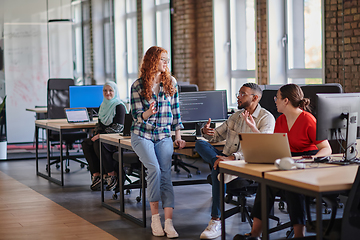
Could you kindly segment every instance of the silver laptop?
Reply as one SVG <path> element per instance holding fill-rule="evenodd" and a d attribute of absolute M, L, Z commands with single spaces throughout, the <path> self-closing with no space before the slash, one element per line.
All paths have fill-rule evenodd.
<path fill-rule="evenodd" d="M 271 134 L 261 133 L 239 133 L 240 142 L 244 158 L 246 162 L 251 163 L 269 163 L 273 164 L 275 161 L 277 159 L 285 157 L 291 157 L 291 153 L 287 135 L 286 133 L 275 133 Z"/>
<path fill-rule="evenodd" d="M 64 109 L 65 111 L 68 123 L 83 123 L 90 122 L 90 121 L 87 109 L 85 107 L 83 108 L 66 108 Z"/>

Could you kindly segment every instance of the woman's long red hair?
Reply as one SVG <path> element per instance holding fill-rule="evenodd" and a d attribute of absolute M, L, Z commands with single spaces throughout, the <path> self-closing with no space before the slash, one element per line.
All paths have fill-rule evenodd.
<path fill-rule="evenodd" d="M 162 52 L 167 54 L 167 51 L 163 48 L 154 46 L 149 48 L 145 54 L 143 58 L 139 73 L 140 77 L 143 82 L 143 90 L 141 94 L 146 100 L 150 100 L 152 95 L 152 90 L 153 82 L 155 78 L 155 75 L 158 71 L 158 67 Z M 160 73 L 160 81 L 163 85 L 164 91 L 167 96 L 173 96 L 177 89 L 173 86 L 171 76 L 168 67 L 166 67 L 165 72 Z"/>

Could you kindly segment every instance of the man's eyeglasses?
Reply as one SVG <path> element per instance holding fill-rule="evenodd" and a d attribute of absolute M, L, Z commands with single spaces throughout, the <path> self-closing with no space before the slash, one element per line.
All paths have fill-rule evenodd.
<path fill-rule="evenodd" d="M 241 98 L 245 96 L 251 95 L 255 96 L 255 94 L 249 94 L 241 92 L 242 93 L 237 93 L 235 94 L 237 99 L 238 98 L 240 97 Z"/>
<path fill-rule="evenodd" d="M 168 58 L 161 58 L 161 62 L 162 60 L 163 62 L 168 64 L 170 61 L 170 59 Z"/>

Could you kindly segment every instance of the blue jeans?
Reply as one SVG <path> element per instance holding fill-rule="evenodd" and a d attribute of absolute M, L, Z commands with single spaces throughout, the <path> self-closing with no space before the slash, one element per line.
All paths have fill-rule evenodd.
<path fill-rule="evenodd" d="M 140 160 L 147 169 L 147 182 L 148 202 L 157 202 L 161 199 L 163 208 L 168 207 L 174 208 L 174 195 L 172 182 L 171 177 L 171 171 L 173 150 L 173 143 L 171 138 L 165 138 L 161 140 L 153 142 L 152 140 L 148 140 L 133 133 L 131 133 L 131 141 L 132 147 L 135 152 L 138 156 Z"/>
<path fill-rule="evenodd" d="M 211 216 L 215 218 L 219 218 L 221 216 L 220 207 L 220 183 L 217 177 L 219 173 L 218 167 L 215 171 L 213 168 L 214 164 L 217 159 L 216 155 L 227 156 L 224 154 L 209 143 L 205 141 L 201 140 L 197 140 L 195 145 L 195 149 L 202 158 L 203 160 L 211 165 L 212 193 L 212 205 Z"/>

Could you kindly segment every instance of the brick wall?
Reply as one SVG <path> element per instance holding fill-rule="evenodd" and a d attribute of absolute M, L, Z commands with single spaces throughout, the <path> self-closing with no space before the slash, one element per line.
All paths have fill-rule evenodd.
<path fill-rule="evenodd" d="M 268 43 L 267 38 L 268 40 L 267 32 L 268 28 L 267 27 L 267 15 L 266 0 L 257 0 L 257 7 L 256 12 L 257 16 L 256 31 L 256 39 L 257 43 L 256 48 L 257 53 L 256 57 L 257 63 L 257 71 L 256 73 L 257 83 L 264 85 L 268 84 L 268 51 L 267 47 Z"/>
<path fill-rule="evenodd" d="M 325 5 L 325 79 L 327 83 L 339 83 L 342 85 L 345 92 L 360 92 L 360 76 L 359 72 L 360 68 L 360 1 L 338 0 L 326 0 Z"/>
<path fill-rule="evenodd" d="M 145 53 L 143 53 L 143 40 L 142 42 L 143 37 L 143 33 L 142 18 L 142 0 L 137 0 L 137 23 L 138 27 L 137 31 L 138 35 L 138 58 L 139 68 L 142 60 L 142 58 Z"/>
<path fill-rule="evenodd" d="M 212 10 L 212 1 L 206 0 L 178 0 L 173 3 L 174 12 L 172 16 L 173 20 L 173 74 L 179 82 L 187 82 L 198 85 L 200 90 L 210 90 L 214 89 L 214 68 L 213 45 L 213 33 Z"/>

